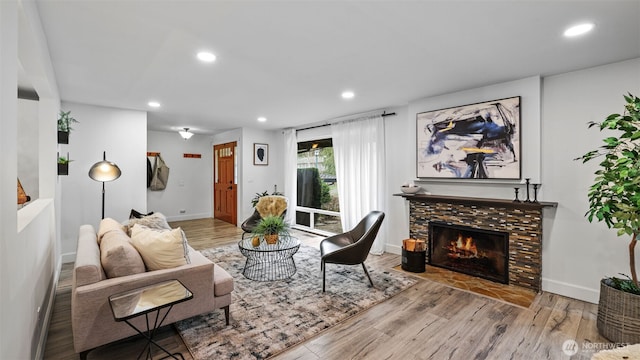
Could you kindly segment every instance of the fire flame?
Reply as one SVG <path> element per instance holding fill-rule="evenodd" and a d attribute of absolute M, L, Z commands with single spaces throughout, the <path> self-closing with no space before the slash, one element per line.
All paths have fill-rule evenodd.
<path fill-rule="evenodd" d="M 463 237 L 462 234 L 458 234 L 458 237 L 456 241 L 452 241 L 449 250 L 454 253 L 461 255 L 464 257 L 478 257 L 478 251 L 476 245 L 471 236 Z"/>

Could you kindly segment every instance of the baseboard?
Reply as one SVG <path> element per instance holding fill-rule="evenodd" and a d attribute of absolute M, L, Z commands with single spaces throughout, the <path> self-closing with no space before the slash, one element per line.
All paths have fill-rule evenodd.
<path fill-rule="evenodd" d="M 190 214 L 171 216 L 167 216 L 167 222 L 178 221 L 193 220 L 206 218 L 210 218 L 213 216 L 209 213 L 200 213 L 196 214 Z"/>
<path fill-rule="evenodd" d="M 584 287 L 576 285 L 558 281 L 542 278 L 542 290 L 556 294 L 576 299 L 596 304 L 599 302 L 599 290 Z"/>
<path fill-rule="evenodd" d="M 61 264 L 66 263 L 70 263 L 75 262 L 76 254 L 76 252 L 71 252 L 73 253 L 67 253 L 61 254 Z"/>
<path fill-rule="evenodd" d="M 62 262 L 59 262 L 52 278 L 52 282 L 49 288 L 50 290 L 46 299 L 44 299 L 43 304 L 45 306 L 44 313 L 44 317 L 40 331 L 37 335 L 38 339 L 34 357 L 32 358 L 39 360 L 43 359 L 46 347 L 46 344 L 48 336 L 48 332 L 52 316 L 55 299 L 56 291 L 60 275 Z"/>
<path fill-rule="evenodd" d="M 398 255 L 401 255 L 402 252 L 400 251 L 402 250 L 401 246 L 389 244 L 386 244 L 385 249 L 386 252 Z"/>

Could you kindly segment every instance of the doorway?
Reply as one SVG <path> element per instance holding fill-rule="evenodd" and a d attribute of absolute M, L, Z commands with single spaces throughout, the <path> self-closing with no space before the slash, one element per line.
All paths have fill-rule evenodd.
<path fill-rule="evenodd" d="M 237 165 L 237 141 L 218 145 L 214 145 L 214 218 L 227 222 L 237 226 Z"/>

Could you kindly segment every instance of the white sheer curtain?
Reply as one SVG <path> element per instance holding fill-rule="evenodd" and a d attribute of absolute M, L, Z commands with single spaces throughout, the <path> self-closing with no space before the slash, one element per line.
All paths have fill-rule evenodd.
<path fill-rule="evenodd" d="M 369 212 L 375 210 L 383 211 L 385 207 L 384 201 L 386 196 L 384 183 L 385 165 L 384 121 L 381 115 L 331 125 L 339 200 L 342 225 L 345 231 L 351 229 Z M 370 254 L 383 254 L 385 247 L 385 225 L 380 230 L 378 236 L 371 249 Z"/>
<path fill-rule="evenodd" d="M 285 219 L 288 224 L 295 225 L 295 218 L 297 199 L 297 138 L 295 129 L 284 129 L 284 172 L 285 176 L 284 181 L 284 194 L 288 199 L 288 207 Z"/>

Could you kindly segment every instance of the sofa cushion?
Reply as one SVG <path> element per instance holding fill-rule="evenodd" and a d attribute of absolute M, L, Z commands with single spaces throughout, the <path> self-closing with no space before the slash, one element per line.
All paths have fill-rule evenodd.
<path fill-rule="evenodd" d="M 137 250 L 132 245 L 129 238 L 123 230 L 111 230 L 104 234 L 100 243 L 100 257 L 102 266 L 108 278 L 118 277 L 141 273 L 146 271 L 144 262 Z"/>
<path fill-rule="evenodd" d="M 135 224 L 132 228 L 131 233 L 131 241 L 142 257 L 148 271 L 172 268 L 190 263 L 187 240 L 181 228 L 166 230 L 148 228 L 139 224 Z"/>
<path fill-rule="evenodd" d="M 99 245 L 103 237 L 107 232 L 112 231 L 121 231 L 121 232 L 125 231 L 124 226 L 115 220 L 111 218 L 106 218 L 100 221 L 97 236 L 97 241 Z"/>
<path fill-rule="evenodd" d="M 135 218 L 129 219 L 126 228 L 127 234 L 131 237 L 133 226 L 137 224 L 150 228 L 155 229 L 163 229 L 170 230 L 171 228 L 168 223 L 165 216 L 161 213 L 157 212 L 150 215 L 144 216 L 140 218 Z"/>

